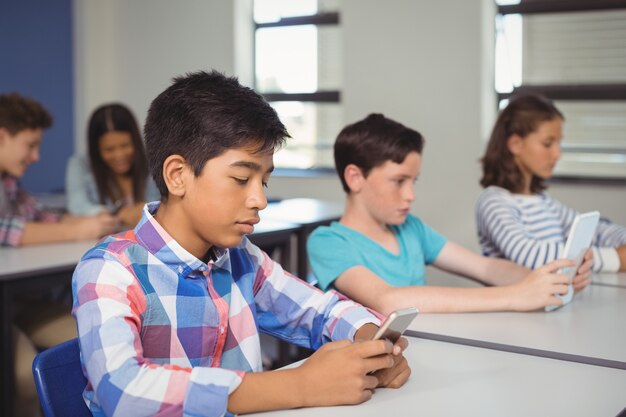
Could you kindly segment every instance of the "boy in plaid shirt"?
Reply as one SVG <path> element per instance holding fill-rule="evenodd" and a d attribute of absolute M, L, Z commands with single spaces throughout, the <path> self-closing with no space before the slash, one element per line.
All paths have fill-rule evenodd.
<path fill-rule="evenodd" d="M 62 216 L 41 210 L 35 199 L 19 186 L 18 180 L 24 175 L 29 165 L 39 160 L 39 152 L 43 131 L 52 125 L 52 118 L 40 103 L 14 93 L 0 95 L 0 246 L 14 246 L 75 240 L 93 240 L 113 232 L 119 222 L 109 214 L 103 213 L 97 216 L 78 217 L 74 216 Z"/>
<path fill-rule="evenodd" d="M 58 241 L 83 239 L 94 240 L 113 231 L 118 222 L 110 215 L 87 217 L 64 216 L 43 210 L 32 196 L 20 187 L 19 180 L 31 164 L 38 161 L 43 131 L 51 126 L 52 118 L 46 109 L 37 101 L 14 94 L 0 94 L 0 251 L 5 246 L 17 246 Z M 14 328 L 15 352 L 15 376 L 17 396 L 16 415 L 34 416 L 40 413 L 31 368 L 32 362 L 37 352 L 36 347 L 45 348 L 75 337 L 75 326 L 68 307 L 52 303 L 48 293 L 36 294 L 30 292 L 28 300 L 10 300 L 18 305 L 16 313 L 18 325 Z"/>
<path fill-rule="evenodd" d="M 145 127 L 146 148 L 151 172 L 162 196 L 161 202 L 148 203 L 135 229 L 106 239 L 83 256 L 73 276 L 74 310 L 78 325 L 82 359 L 88 381 L 84 397 L 94 415 L 158 415 L 213 416 L 286 408 L 360 403 L 370 398 L 376 386 L 401 387 L 411 372 L 402 354 L 408 343 L 403 337 L 394 345 L 385 340 L 369 341 L 380 323 L 379 316 L 335 292 L 324 293 L 291 275 L 247 239 L 267 202 L 264 190 L 273 169 L 273 154 L 288 135 L 273 109 L 255 92 L 216 72 L 197 72 L 177 79 L 151 103 Z M 298 368 L 262 373 L 259 331 L 318 351 Z"/>

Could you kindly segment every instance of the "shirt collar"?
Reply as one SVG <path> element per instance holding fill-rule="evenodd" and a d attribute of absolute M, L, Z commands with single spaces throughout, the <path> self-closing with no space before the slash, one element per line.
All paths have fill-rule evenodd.
<path fill-rule="evenodd" d="M 9 195 L 15 195 L 18 188 L 18 179 L 8 174 L 5 173 L 1 175 L 1 178 L 5 192 Z"/>
<path fill-rule="evenodd" d="M 154 216 L 160 206 L 160 202 L 156 201 L 145 204 L 142 213 L 142 217 L 135 227 L 134 232 L 137 240 L 155 256 L 162 262 L 179 274 L 185 276 L 194 271 L 198 271 L 204 273 L 210 269 L 212 265 L 220 266 L 227 262 L 228 251 L 220 248 L 213 248 L 216 258 L 208 264 L 202 261 L 193 255 L 180 245 L 156 220 Z"/>

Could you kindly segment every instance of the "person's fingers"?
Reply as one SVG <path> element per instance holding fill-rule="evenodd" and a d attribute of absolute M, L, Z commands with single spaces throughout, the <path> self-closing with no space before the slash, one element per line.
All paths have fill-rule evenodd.
<path fill-rule="evenodd" d="M 557 306 L 563 305 L 563 302 L 559 297 L 553 296 L 549 298 L 549 305 L 559 305 Z"/>
<path fill-rule="evenodd" d="M 395 356 L 399 355 L 403 352 L 405 351 L 408 346 L 408 341 L 405 337 L 400 337 L 395 343 L 393 347 L 392 354 Z"/>
<path fill-rule="evenodd" d="M 406 369 L 404 369 L 397 375 L 387 384 L 385 386 L 389 388 L 398 388 L 405 384 L 406 382 L 409 378 L 411 374 L 411 370 L 407 365 Z"/>
<path fill-rule="evenodd" d="M 570 267 L 571 266 L 575 265 L 575 261 L 568 259 L 557 259 L 537 269 L 538 270 L 544 272 L 554 272 L 562 268 Z"/>
<path fill-rule="evenodd" d="M 393 344 L 389 341 L 385 339 L 375 340 L 365 341 L 353 344 L 351 349 L 353 349 L 357 355 L 362 358 L 366 358 L 388 354 L 392 353 Z"/>
<path fill-rule="evenodd" d="M 364 365 L 366 374 L 373 373 L 379 370 L 392 368 L 394 365 L 394 358 L 390 355 L 378 355 L 380 356 L 369 357 L 364 359 Z"/>
<path fill-rule="evenodd" d="M 549 277 L 549 282 L 554 285 L 569 284 L 569 278 L 567 275 L 563 274 L 552 273 Z"/>
<path fill-rule="evenodd" d="M 568 290 L 568 285 L 559 285 L 555 286 L 555 292 L 559 294 L 563 295 L 567 294 Z"/>
<path fill-rule="evenodd" d="M 364 387 L 362 387 L 366 390 L 373 390 L 377 387 L 379 382 L 377 377 L 373 375 L 366 375 L 364 378 Z"/>
<path fill-rule="evenodd" d="M 319 351 L 329 351 L 348 347 L 349 346 L 353 344 L 348 340 L 338 340 L 340 341 L 330 342 L 325 344 L 321 346 L 318 350 Z"/>

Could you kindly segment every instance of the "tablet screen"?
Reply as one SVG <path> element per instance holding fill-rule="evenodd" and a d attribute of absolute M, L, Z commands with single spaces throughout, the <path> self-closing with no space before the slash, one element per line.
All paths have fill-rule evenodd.
<path fill-rule="evenodd" d="M 592 243 L 600 216 L 598 211 L 594 211 L 578 215 L 575 219 L 570 230 L 566 244 L 560 258 L 565 259 L 571 259 L 576 261 L 576 265 L 572 267 L 566 268 L 561 272 L 568 275 L 570 279 L 570 283 L 581 263 L 585 253 Z"/>
<path fill-rule="evenodd" d="M 569 278 L 569 283 L 568 292 L 563 295 L 556 294 L 563 302 L 563 306 L 572 300 L 574 291 L 571 282 L 582 262 L 584 255 L 592 243 L 600 216 L 598 211 L 595 211 L 577 215 L 572 225 L 563 251 L 558 258 L 563 259 L 571 259 L 576 261 L 575 265 L 561 270 L 560 273 L 566 274 Z M 553 305 L 545 306 L 545 311 L 551 311 L 556 309 L 561 306 Z"/>

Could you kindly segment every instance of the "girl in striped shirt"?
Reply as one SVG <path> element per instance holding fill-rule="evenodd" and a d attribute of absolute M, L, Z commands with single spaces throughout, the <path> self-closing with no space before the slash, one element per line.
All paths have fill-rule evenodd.
<path fill-rule="evenodd" d="M 483 174 L 481 185 L 485 188 L 480 195 L 476 207 L 478 235 L 484 255 L 505 258 L 530 268 L 535 268 L 562 256 L 564 245 L 577 211 L 554 199 L 546 191 L 545 180 L 550 177 L 561 154 L 561 146 L 563 115 L 549 99 L 534 95 L 526 95 L 512 99 L 498 117 L 482 160 Z M 594 259 L 593 272 L 626 271 L 626 227 L 612 223 L 606 219 L 601 219 L 592 246 Z"/>

